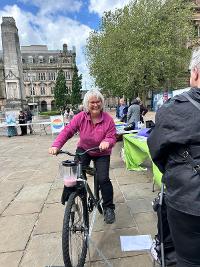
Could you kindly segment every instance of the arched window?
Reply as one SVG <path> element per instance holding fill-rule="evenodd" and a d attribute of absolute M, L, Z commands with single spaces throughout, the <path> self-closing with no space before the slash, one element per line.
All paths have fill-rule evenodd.
<path fill-rule="evenodd" d="M 39 59 L 39 63 L 43 63 L 44 61 L 44 60 L 43 56 L 39 56 L 38 59 Z"/>
<path fill-rule="evenodd" d="M 49 56 L 49 63 L 53 63 L 54 61 L 54 57 L 53 56 Z"/>
<path fill-rule="evenodd" d="M 32 56 L 28 56 L 28 63 L 31 63 L 32 65 L 33 61 L 33 57 Z"/>

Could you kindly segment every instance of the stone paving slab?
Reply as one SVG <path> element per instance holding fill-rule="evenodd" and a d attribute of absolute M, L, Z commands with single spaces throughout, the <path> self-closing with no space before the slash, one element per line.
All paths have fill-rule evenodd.
<path fill-rule="evenodd" d="M 24 250 L 28 241 L 34 225 L 37 219 L 37 215 L 33 214 L 34 215 L 23 215 L 11 216 L 1 217 L 0 220 L 0 252 L 11 252 L 20 250 L 20 251 Z"/>
<path fill-rule="evenodd" d="M 114 259 L 109 260 L 109 261 L 113 266 L 114 267 L 151 267 L 153 266 L 152 261 L 149 255 L 137 255 L 133 257 L 120 258 Z M 106 264 L 102 261 L 97 261 L 99 262 L 92 262 L 92 267 L 104 267 L 105 265 Z M 90 264 L 88 263 L 87 262 L 86 267 L 90 267 Z"/>
<path fill-rule="evenodd" d="M 19 265 L 19 263 L 23 254 L 23 252 L 21 251 L 16 251 L 18 252 L 4 253 L 0 253 L 0 266 L 3 267 L 18 267 Z"/>
<path fill-rule="evenodd" d="M 52 190 L 50 191 L 46 201 L 46 203 L 50 204 L 53 203 L 61 203 L 61 198 L 63 190 L 63 184 L 61 188 L 54 189 L 50 189 Z"/>
<path fill-rule="evenodd" d="M 141 234 L 151 234 L 153 236 L 155 235 L 157 228 L 157 220 L 156 213 L 154 212 L 145 212 L 147 213 L 142 213 L 134 214 L 134 218 L 137 226 L 140 233 Z"/>
<path fill-rule="evenodd" d="M 131 209 L 131 213 L 133 214 L 138 213 L 151 212 L 152 210 L 152 206 L 151 201 L 152 203 L 152 199 L 151 197 L 147 198 L 142 198 L 132 197 L 132 200 L 130 200 L 126 202 L 130 209 Z"/>
<path fill-rule="evenodd" d="M 66 207 L 59 203 L 54 203 L 56 204 L 46 204 L 43 209 L 41 216 L 40 216 L 37 224 L 36 227 L 33 232 L 33 235 L 43 234 L 50 233 L 61 232 L 62 230 L 62 225 L 64 213 L 64 208 Z"/>
<path fill-rule="evenodd" d="M 22 203 L 21 201 L 14 200 L 2 214 L 2 216 L 14 215 L 31 214 L 36 213 L 40 213 L 42 209 L 43 205 L 43 201 L 25 202 Z"/>
<path fill-rule="evenodd" d="M 0 200 L 0 214 L 3 213 L 3 212 L 15 198 L 15 196 L 16 196 L 18 192 L 8 192 L 6 195 L 6 192 L 1 192 L 0 197 L 1 195 Z"/>
<path fill-rule="evenodd" d="M 56 233 L 50 233 L 52 234 L 39 235 L 33 236 L 31 240 L 23 258 L 21 262 L 20 267 L 38 267 L 59 266 L 64 267 L 62 256 L 61 234 Z"/>
<path fill-rule="evenodd" d="M 148 179 L 148 172 L 144 172 L 128 171 L 131 173 L 131 177 L 125 176 L 116 176 L 116 179 L 120 186 L 121 185 L 125 185 L 141 183 L 152 183 L 152 177 L 149 177 Z"/>
<path fill-rule="evenodd" d="M 116 219 L 115 223 L 110 225 L 105 223 L 103 215 L 102 215 L 97 212 L 94 226 L 93 230 L 94 232 L 103 231 L 107 231 L 111 229 L 133 228 L 136 227 L 136 224 L 132 215 L 131 214 L 130 210 L 125 203 L 120 203 L 116 205 Z"/>
<path fill-rule="evenodd" d="M 92 239 L 95 243 L 96 245 L 107 259 L 118 258 L 126 257 L 136 255 L 142 254 L 142 252 L 132 252 L 134 251 L 129 252 L 125 252 L 121 251 L 120 236 L 123 236 L 138 235 L 138 232 L 136 228 L 126 228 L 122 229 L 117 229 L 113 230 L 111 229 L 106 231 L 94 232 L 92 234 Z M 93 243 L 90 248 L 90 256 L 92 261 L 101 260 L 101 258 L 95 249 Z M 147 252 L 143 252 L 144 255 Z"/>
<path fill-rule="evenodd" d="M 16 198 L 16 201 L 21 201 L 26 202 L 24 201 L 30 202 L 40 200 L 44 200 L 46 199 L 50 189 L 51 184 L 40 184 L 42 185 L 29 186 L 25 186 L 22 190 L 18 195 Z"/>
<path fill-rule="evenodd" d="M 156 193 L 152 192 L 152 183 L 136 183 L 138 184 L 121 185 L 121 189 L 126 199 L 127 200 L 131 200 L 136 197 L 138 198 L 142 198 L 151 197 L 153 199 Z"/>

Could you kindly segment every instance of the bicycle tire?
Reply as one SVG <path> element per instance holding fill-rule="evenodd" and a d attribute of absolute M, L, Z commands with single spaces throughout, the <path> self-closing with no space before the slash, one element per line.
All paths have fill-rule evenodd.
<path fill-rule="evenodd" d="M 87 254 L 88 240 L 89 224 L 89 220 L 87 207 L 87 203 L 86 192 L 80 195 L 77 191 L 70 194 L 65 210 L 63 222 L 62 240 L 63 260 L 66 267 L 84 267 L 85 261 Z M 71 239 L 75 238 L 75 247 L 73 247 L 73 240 Z M 83 235 L 81 241 L 79 237 L 79 234 Z M 76 215 L 78 215 L 78 221 L 76 221 Z M 80 249 L 77 248 L 80 244 Z M 79 239 L 78 241 L 77 243 L 77 239 Z"/>

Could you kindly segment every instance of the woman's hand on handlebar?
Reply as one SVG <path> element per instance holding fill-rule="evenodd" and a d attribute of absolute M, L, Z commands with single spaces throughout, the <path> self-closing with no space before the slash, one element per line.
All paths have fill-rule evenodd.
<path fill-rule="evenodd" d="M 99 146 L 100 151 L 103 151 L 108 149 L 109 147 L 109 142 L 103 141 L 102 141 Z"/>
<path fill-rule="evenodd" d="M 57 155 L 59 151 L 60 150 L 56 147 L 50 147 L 49 150 L 49 154 L 53 155 Z"/>

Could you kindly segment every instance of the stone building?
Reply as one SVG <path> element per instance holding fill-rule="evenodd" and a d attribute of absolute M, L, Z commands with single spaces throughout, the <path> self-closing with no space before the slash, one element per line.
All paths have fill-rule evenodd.
<path fill-rule="evenodd" d="M 63 69 L 65 76 L 67 89 L 71 92 L 72 86 L 73 67 L 75 66 L 75 56 L 76 58 L 75 47 L 72 51 L 67 49 L 67 45 L 64 43 L 62 51 L 56 50 L 48 50 L 47 45 L 38 45 L 22 46 L 21 48 L 23 68 L 23 76 L 24 86 L 27 102 L 32 109 L 36 103 L 41 111 L 52 110 L 55 108 L 54 93 L 54 88 L 57 76 L 59 69 Z"/>
<path fill-rule="evenodd" d="M 29 105 L 30 109 L 35 110 L 36 108 L 40 111 L 52 110 L 55 108 L 54 93 L 54 88 L 58 72 L 61 68 L 64 71 L 67 89 L 71 92 L 72 84 L 73 71 L 75 64 L 76 57 L 75 46 L 72 50 L 68 50 L 67 44 L 63 44 L 63 50 L 48 50 L 47 45 L 40 45 L 20 46 L 18 34 L 18 30 L 16 26 L 14 18 L 10 17 L 3 17 L 1 27 L 2 45 L 3 51 L 0 51 L 0 110 L 7 110 L 14 109 L 18 110 Z"/>

